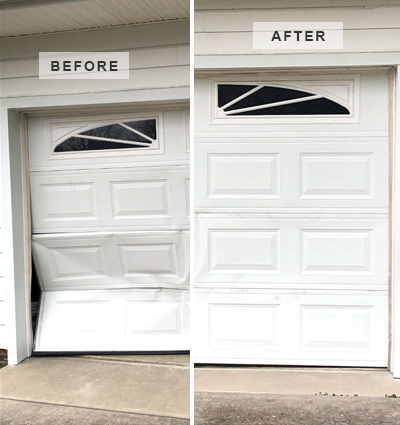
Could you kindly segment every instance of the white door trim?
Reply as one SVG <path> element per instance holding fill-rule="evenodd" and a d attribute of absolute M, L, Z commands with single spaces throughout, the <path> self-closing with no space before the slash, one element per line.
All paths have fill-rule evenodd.
<path fill-rule="evenodd" d="M 395 75 L 393 111 L 393 149 L 392 162 L 393 166 L 392 189 L 392 268 L 391 272 L 392 280 L 392 298 L 391 302 L 392 314 L 392 336 L 391 359 L 390 369 L 395 378 L 400 378 L 400 65 L 397 65 Z"/>
<path fill-rule="evenodd" d="M 31 355 L 33 338 L 31 322 L 30 289 L 30 234 L 28 193 L 26 160 L 25 115 L 19 113 L 19 111 L 3 109 L 1 113 L 1 156 L 2 192 L 4 223 L 4 246 L 8 248 L 4 250 L 4 270 L 8 361 L 13 366 Z"/>

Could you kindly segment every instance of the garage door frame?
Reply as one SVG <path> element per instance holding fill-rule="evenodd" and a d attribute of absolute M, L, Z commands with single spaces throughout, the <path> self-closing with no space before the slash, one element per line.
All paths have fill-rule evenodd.
<path fill-rule="evenodd" d="M 400 66 L 399 64 L 393 72 L 392 83 L 392 93 L 393 98 L 392 107 L 392 112 L 390 117 L 392 134 L 391 140 L 392 154 L 390 160 L 392 175 L 391 181 L 389 182 L 391 189 L 391 215 L 389 224 L 391 228 L 389 236 L 391 239 L 391 267 L 390 274 L 391 306 L 388 313 L 391 314 L 391 346 L 390 369 L 395 378 L 400 378 Z"/>
<path fill-rule="evenodd" d="M 63 108 L 48 107 L 38 108 L 7 108 L 1 109 L 1 135 L 0 154 L 2 178 L 2 200 L 4 236 L 4 267 L 5 295 L 5 310 L 7 339 L 8 363 L 12 365 L 18 364 L 26 358 L 31 356 L 33 348 L 33 340 L 30 296 L 31 284 L 31 229 L 30 206 L 29 177 L 27 126 L 27 115 L 32 114 L 49 116 L 63 114 L 76 114 L 89 109 L 94 114 L 135 112 L 149 110 L 188 109 L 188 98 L 177 89 L 176 93 L 170 93 L 170 99 L 161 99 L 143 104 L 137 103 L 121 105 L 117 103 L 101 104 L 89 102 L 83 107 L 70 105 Z"/>
<path fill-rule="evenodd" d="M 28 251 L 30 240 L 30 232 L 27 228 L 29 221 L 27 205 L 28 194 L 26 182 L 27 176 L 25 160 L 25 118 L 24 113 L 28 112 L 26 108 L 6 108 L 1 110 L 1 139 L 0 150 L 2 181 L 2 201 L 4 228 L 4 245 L 8 248 L 4 253 L 5 270 L 4 277 L 6 284 L 5 294 L 6 306 L 6 317 L 8 338 L 7 344 L 9 364 L 18 364 L 32 353 L 32 340 L 30 310 L 29 277 L 27 273 L 30 262 Z M 392 259 L 391 264 L 391 352 L 390 369 L 394 377 L 400 378 L 400 165 L 396 168 L 393 164 L 400 164 L 400 63 L 386 63 L 394 67 L 393 78 L 393 106 L 391 115 L 392 125 L 392 151 L 391 160 L 392 168 L 391 193 L 392 207 L 390 236 L 392 241 L 391 248 Z M 369 55 L 369 65 L 383 62 L 373 55 Z M 193 217 L 190 225 L 193 229 Z"/>

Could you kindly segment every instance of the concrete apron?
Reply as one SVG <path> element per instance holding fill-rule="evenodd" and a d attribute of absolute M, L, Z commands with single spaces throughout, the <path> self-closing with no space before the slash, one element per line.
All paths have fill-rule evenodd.
<path fill-rule="evenodd" d="M 257 394 L 196 392 L 195 396 L 194 425 L 362 425 L 398 425 L 400 421 L 400 400 L 381 397 L 328 397 L 300 395 L 279 395 Z"/>
<path fill-rule="evenodd" d="M 0 370 L 0 397 L 6 399 L 115 411 L 188 419 L 190 414 L 190 371 L 187 357 L 165 356 L 165 362 L 158 356 L 139 356 L 141 362 L 134 362 L 134 356 L 103 356 L 99 359 L 94 356 L 83 357 L 30 357 L 17 366 L 8 366 Z"/>
<path fill-rule="evenodd" d="M 243 368 L 239 367 L 201 367 L 195 369 L 194 378 L 195 392 L 236 393 L 249 393 L 285 395 L 331 395 L 379 397 L 395 394 L 400 396 L 400 380 L 394 379 L 388 370 L 378 369 L 314 368 L 292 368 L 260 367 Z"/>

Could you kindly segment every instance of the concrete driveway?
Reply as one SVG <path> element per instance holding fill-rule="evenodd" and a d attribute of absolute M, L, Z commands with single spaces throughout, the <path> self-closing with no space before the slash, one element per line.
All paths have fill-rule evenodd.
<path fill-rule="evenodd" d="M 27 359 L 18 366 L 8 366 L 0 370 L 1 425 L 54 425 L 75 424 L 84 425 L 121 424 L 188 425 L 190 407 L 189 384 L 189 356 L 183 355 L 128 356 L 117 355 L 113 356 L 47 357 L 34 357 Z"/>
<path fill-rule="evenodd" d="M 209 393 L 196 393 L 195 404 L 195 425 L 395 425 L 400 423 L 400 400 L 384 398 L 315 396 L 251 394 L 229 393 Z"/>
<path fill-rule="evenodd" d="M 391 398 L 400 395 L 400 380 L 394 380 L 388 371 L 380 369 L 309 368 L 240 367 L 203 367 L 195 369 L 195 425 L 376 425 L 400 425 L 400 398 Z"/>

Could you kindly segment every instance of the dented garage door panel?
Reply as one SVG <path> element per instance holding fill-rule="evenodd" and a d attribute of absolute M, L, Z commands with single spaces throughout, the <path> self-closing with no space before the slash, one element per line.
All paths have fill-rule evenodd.
<path fill-rule="evenodd" d="M 41 285 L 44 291 L 83 289 L 112 289 L 142 287 L 189 288 L 189 233 L 184 231 L 162 232 L 122 232 L 110 234 L 96 233 L 85 233 L 45 235 L 34 235 L 32 239 L 34 256 Z"/>
<path fill-rule="evenodd" d="M 196 362 L 336 366 L 369 366 L 384 367 L 388 365 L 389 198 L 388 175 L 388 79 L 386 70 L 376 72 L 269 76 L 232 75 L 213 78 L 199 78 L 195 86 L 196 103 L 195 134 L 195 286 L 196 290 L 195 329 L 198 341 L 194 355 Z M 311 114 L 309 105 L 302 116 L 301 101 L 288 99 L 287 111 L 296 103 L 296 114 L 269 114 L 269 97 L 262 90 L 280 96 L 282 88 L 311 92 L 317 88 L 331 93 L 330 99 L 346 106 L 348 115 Z M 250 83 L 258 98 L 252 103 L 245 86 Z M 221 91 L 224 101 L 218 98 Z"/>
<path fill-rule="evenodd" d="M 89 116 L 45 117 L 30 117 L 28 121 L 32 218 L 32 251 L 42 293 L 35 347 L 37 352 L 84 351 L 144 351 L 189 350 L 189 205 L 188 110 L 154 112 Z"/>

